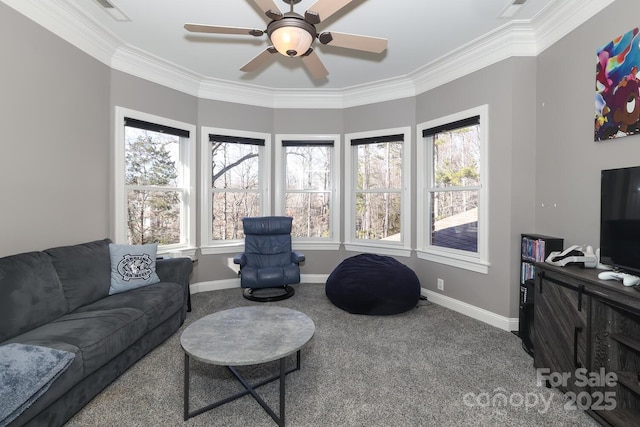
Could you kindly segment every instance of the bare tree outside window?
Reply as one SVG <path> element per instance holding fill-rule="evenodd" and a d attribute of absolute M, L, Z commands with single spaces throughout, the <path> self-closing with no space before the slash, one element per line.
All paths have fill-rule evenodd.
<path fill-rule="evenodd" d="M 180 137 L 166 134 L 129 127 L 125 127 L 125 186 L 127 194 L 128 212 L 127 222 L 128 230 L 127 240 L 131 244 L 157 243 L 163 245 L 180 243 L 181 235 L 181 203 L 182 191 L 179 187 L 179 159 Z"/>
<path fill-rule="evenodd" d="M 244 238 L 242 223 L 242 218 L 260 215 L 259 146 L 250 144 L 212 141 L 210 145 L 211 152 L 212 214 L 211 232 L 213 240 L 232 240 Z"/>
<path fill-rule="evenodd" d="M 331 165 L 331 146 L 323 145 L 315 146 L 306 145 L 302 146 L 286 146 L 285 151 L 286 184 L 285 195 L 285 210 L 287 215 L 294 218 L 292 233 L 293 237 L 322 238 L 330 237 Z"/>
<path fill-rule="evenodd" d="M 403 141 L 397 142 L 386 142 L 356 145 L 357 176 L 355 216 L 356 239 L 388 240 L 401 241 L 401 203 L 402 181 L 402 159 Z"/>

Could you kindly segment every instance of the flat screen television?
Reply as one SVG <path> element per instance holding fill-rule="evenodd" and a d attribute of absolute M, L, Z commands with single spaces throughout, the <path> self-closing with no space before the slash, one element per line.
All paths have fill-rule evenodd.
<path fill-rule="evenodd" d="M 600 230 L 600 262 L 625 272 L 635 275 L 640 275 L 640 166 L 601 171 L 601 207 Z"/>

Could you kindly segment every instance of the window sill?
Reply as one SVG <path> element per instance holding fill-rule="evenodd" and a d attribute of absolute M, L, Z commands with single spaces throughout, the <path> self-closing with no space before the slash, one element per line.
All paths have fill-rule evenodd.
<path fill-rule="evenodd" d="M 239 253 L 244 252 L 244 241 L 240 242 L 236 242 L 224 244 L 213 246 L 201 247 L 201 255 L 220 254 Z"/>
<path fill-rule="evenodd" d="M 187 258 L 195 259 L 196 255 L 197 248 L 171 248 L 173 249 L 159 250 L 158 251 L 157 255 L 166 258 L 189 257 Z"/>
<path fill-rule="evenodd" d="M 218 245 L 214 246 L 202 247 L 200 252 L 204 255 L 238 253 L 244 252 L 244 241 Z M 331 242 L 295 241 L 295 239 L 292 243 L 293 250 L 333 250 L 331 251 L 339 250 L 340 246 L 340 242 Z"/>
<path fill-rule="evenodd" d="M 463 254 L 438 251 L 439 252 L 422 250 L 416 250 L 417 258 L 430 261 L 484 274 L 488 274 L 488 271 L 490 264 L 477 258 L 470 257 Z"/>
<path fill-rule="evenodd" d="M 324 241 L 320 241 L 302 240 L 298 241 L 294 239 L 292 243 L 293 250 L 321 250 L 334 251 L 339 250 L 340 246 L 340 242 Z"/>
<path fill-rule="evenodd" d="M 349 251 L 378 254 L 394 256 L 409 257 L 411 256 L 411 249 L 400 246 L 393 246 L 369 244 L 357 243 L 345 243 L 345 249 Z"/>

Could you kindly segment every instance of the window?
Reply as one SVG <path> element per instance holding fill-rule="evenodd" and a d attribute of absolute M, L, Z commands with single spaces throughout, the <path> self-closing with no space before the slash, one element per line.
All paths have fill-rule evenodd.
<path fill-rule="evenodd" d="M 351 147 L 347 151 L 346 166 L 348 177 L 348 203 L 345 211 L 347 236 L 346 246 L 348 250 L 385 253 L 391 255 L 410 256 L 410 249 L 410 157 L 410 137 L 409 128 L 400 128 L 381 131 L 346 135 Z"/>
<path fill-rule="evenodd" d="M 340 140 L 338 135 L 277 135 L 276 140 L 276 203 L 276 214 L 294 217 L 292 234 L 294 247 L 298 249 L 324 249 L 337 250 L 340 244 L 338 223 L 340 213 L 338 191 L 339 186 Z"/>
<path fill-rule="evenodd" d="M 203 253 L 222 253 L 240 248 L 244 243 L 242 218 L 266 215 L 270 214 L 268 193 L 270 180 L 269 163 L 270 155 L 268 151 L 269 135 L 260 133 L 211 128 L 204 128 L 202 135 L 203 207 L 202 232 L 202 245 L 209 248 L 203 249 Z"/>
<path fill-rule="evenodd" d="M 193 193 L 195 178 L 195 126 L 127 109 L 116 107 L 115 182 L 115 242 L 137 244 L 158 243 L 160 253 L 188 250 L 183 255 L 195 255 L 195 198 Z"/>
<path fill-rule="evenodd" d="M 419 186 L 418 191 L 418 257 L 427 259 L 475 271 L 486 273 L 488 264 L 487 257 L 487 184 L 488 106 L 483 106 L 418 125 L 418 134 L 422 134 L 423 140 L 418 146 L 418 163 L 424 165 L 422 175 L 418 177 Z"/>

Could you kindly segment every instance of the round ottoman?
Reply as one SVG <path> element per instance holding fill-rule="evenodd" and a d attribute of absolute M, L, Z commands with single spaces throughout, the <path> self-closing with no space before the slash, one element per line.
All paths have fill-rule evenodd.
<path fill-rule="evenodd" d="M 417 306 L 420 295 L 420 284 L 418 278 L 413 270 L 391 257 L 371 254 L 361 254 L 345 259 L 335 268 L 327 280 L 325 289 L 327 297 L 336 306 L 348 312 L 356 314 L 379 315 L 387 315 L 405 312 Z"/>

